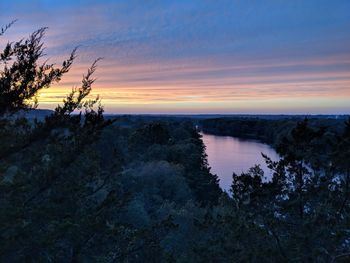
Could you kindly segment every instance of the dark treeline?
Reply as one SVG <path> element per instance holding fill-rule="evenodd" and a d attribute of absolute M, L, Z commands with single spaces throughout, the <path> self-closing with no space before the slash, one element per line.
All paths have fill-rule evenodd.
<path fill-rule="evenodd" d="M 218 135 L 239 137 L 245 139 L 254 139 L 270 145 L 279 153 L 284 150 L 282 145 L 286 143 L 286 138 L 290 138 L 295 127 L 301 122 L 307 119 L 307 125 L 315 129 L 319 129 L 322 134 L 318 140 L 317 145 L 313 145 L 308 155 L 304 156 L 306 161 L 315 169 L 322 169 L 331 161 L 326 159 L 333 155 L 335 145 L 346 127 L 346 116 L 341 116 L 341 118 L 327 118 L 317 117 L 291 116 L 289 117 L 283 117 L 275 119 L 271 119 L 259 117 L 251 118 L 224 118 L 206 119 L 201 121 L 200 124 L 202 131 L 206 133 Z"/>
<path fill-rule="evenodd" d="M 92 76 L 96 68 L 95 62 L 83 78 L 81 86 L 73 89 L 53 111 L 45 112 L 40 119 L 28 118 L 21 113 L 35 108 L 37 92 L 57 82 L 68 72 L 76 56 L 74 51 L 60 67 L 39 63 L 43 53 L 42 39 L 46 29 L 41 29 L 25 40 L 7 44 L 0 56 L 0 262 L 239 262 L 348 262 L 350 254 L 350 204 L 350 121 L 334 126 L 327 121 L 316 125 L 311 121 L 303 120 L 287 122 L 285 131 L 276 142 L 282 159 L 273 163 L 266 155 L 266 160 L 273 173 L 273 180 L 265 183 L 263 171 L 253 164 L 250 170 L 240 175 L 232 175 L 231 197 L 219 190 L 217 177 L 210 173 L 202 140 L 193 123 L 185 118 L 151 118 L 131 117 L 106 118 L 98 98 L 89 98 L 94 80 Z M 260 121 L 256 124 L 244 124 L 245 120 L 241 120 L 249 134 L 266 134 L 281 124 Z M 226 120 L 209 120 L 217 126 L 226 125 L 227 135 L 233 135 Z M 9 27 L 0 30 L 1 37 Z M 313 166 L 321 169 L 309 169 L 311 160 Z"/>
<path fill-rule="evenodd" d="M 273 119 L 264 117 L 236 117 L 214 118 L 208 118 L 200 121 L 199 123 L 203 132 L 216 135 L 231 136 L 248 139 L 256 139 L 275 147 L 280 143 L 281 139 L 289 134 L 296 124 L 306 118 L 311 126 L 318 128 L 327 128 L 327 131 L 334 134 L 340 134 L 343 130 L 347 116 L 341 116 L 341 118 L 335 118 L 330 116 L 326 118 L 319 116 L 320 117 L 291 116 L 287 117 L 283 116 Z"/>

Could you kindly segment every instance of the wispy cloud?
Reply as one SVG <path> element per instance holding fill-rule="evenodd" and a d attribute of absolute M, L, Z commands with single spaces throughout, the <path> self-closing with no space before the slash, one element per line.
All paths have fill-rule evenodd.
<path fill-rule="evenodd" d="M 105 57 L 99 66 L 94 92 L 101 95 L 108 111 L 137 112 L 188 112 L 211 112 L 268 111 L 274 112 L 283 111 L 296 112 L 300 110 L 315 112 L 350 112 L 350 37 L 348 33 L 350 28 L 350 2 L 344 0 L 272 1 L 191 1 L 37 1 L 0 1 L 0 24 L 4 24 L 16 17 L 19 21 L 6 36 L 11 40 L 22 38 L 39 27 L 48 26 L 47 39 L 47 53 L 52 61 L 61 62 L 75 46 L 80 46 L 79 56 L 73 69 L 59 85 L 42 92 L 41 97 L 41 107 L 52 107 L 57 104 L 73 85 L 79 85 L 79 80 L 91 62 L 98 57 Z"/>

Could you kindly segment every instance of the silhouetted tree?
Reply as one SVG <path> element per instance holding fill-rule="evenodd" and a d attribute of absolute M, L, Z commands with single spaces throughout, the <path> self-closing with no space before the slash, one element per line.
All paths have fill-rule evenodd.
<path fill-rule="evenodd" d="M 46 28 L 42 28 L 35 32 L 27 39 L 12 43 L 8 43 L 0 54 L 0 64 L 2 68 L 0 72 L 0 116 L 13 113 L 19 110 L 24 109 L 32 108 L 37 106 L 36 94 L 42 89 L 47 88 L 53 83 L 59 81 L 64 74 L 68 72 L 74 60 L 76 50 L 74 49 L 69 58 L 63 62 L 61 68 L 54 67 L 54 64 L 48 64 L 47 62 L 39 63 L 39 59 L 43 57 L 44 53 L 42 39 L 44 35 Z M 10 24 L 1 31 L 3 33 L 12 25 Z"/>
<path fill-rule="evenodd" d="M 100 98 L 88 99 L 94 80 L 92 76 L 96 68 L 96 60 L 83 78 L 81 87 L 73 89 L 56 109 L 42 121 L 30 121 L 15 114 L 22 110 L 35 108 L 37 104 L 36 95 L 42 88 L 49 88 L 51 84 L 59 81 L 64 74 L 68 72 L 75 58 L 75 49 L 67 60 L 63 62 L 61 68 L 55 68 L 53 64 L 41 63 L 37 62 L 43 55 L 43 39 L 45 27 L 33 33 L 28 39 L 12 43 L 8 43 L 0 55 L 1 68 L 0 75 L 0 172 L 2 176 L 0 182 L 0 237 L 2 245 L 0 249 L 0 260 L 5 262 L 44 261 L 56 260 L 71 262 L 82 261 L 81 254 L 87 254 L 87 250 L 96 239 L 101 244 L 110 242 L 110 233 L 119 230 L 107 228 L 105 222 L 116 214 L 125 200 L 125 196 L 117 191 L 116 180 L 111 178 L 111 171 L 102 168 L 99 163 L 101 157 L 96 155 L 95 144 L 103 128 L 112 123 L 104 119 L 102 106 L 95 107 Z M 1 35 L 12 25 L 10 24 L 1 31 Z M 120 234 L 120 241 L 128 235 Z M 95 252 L 96 256 L 109 252 Z M 105 246 L 108 251 L 112 250 L 111 246 Z M 118 172 L 118 167 L 114 167 L 114 173 Z"/>

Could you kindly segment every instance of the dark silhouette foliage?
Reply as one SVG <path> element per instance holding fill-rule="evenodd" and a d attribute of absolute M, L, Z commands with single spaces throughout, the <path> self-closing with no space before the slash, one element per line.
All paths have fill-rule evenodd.
<path fill-rule="evenodd" d="M 39 63 L 39 59 L 43 57 L 44 50 L 42 41 L 46 28 L 42 28 L 32 34 L 28 39 L 19 41 L 14 43 L 8 43 L 0 54 L 0 64 L 2 68 L 0 74 L 0 115 L 10 114 L 22 109 L 32 108 L 37 106 L 37 102 L 36 95 L 41 89 L 48 88 L 52 83 L 60 81 L 63 75 L 68 72 L 74 60 L 76 50 L 73 50 L 69 58 L 62 63 L 62 67 L 58 68 L 53 65 L 46 62 Z M 2 30 L 3 33 L 7 30 Z M 10 27 L 8 25 L 5 29 Z"/>

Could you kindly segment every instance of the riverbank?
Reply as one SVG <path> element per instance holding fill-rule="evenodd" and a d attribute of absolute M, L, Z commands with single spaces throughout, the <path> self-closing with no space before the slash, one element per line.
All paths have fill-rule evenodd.
<path fill-rule="evenodd" d="M 211 173 L 216 174 L 218 177 L 220 186 L 224 191 L 229 192 L 232 182 L 233 173 L 239 175 L 255 165 L 259 165 L 264 172 L 266 181 L 270 180 L 272 176 L 272 172 L 267 166 L 261 152 L 268 156 L 273 160 L 277 161 L 279 157 L 275 150 L 268 145 L 254 140 L 249 140 L 228 136 L 220 136 L 203 133 L 201 132 L 203 142 L 206 147 L 207 160 L 211 169 Z"/>

